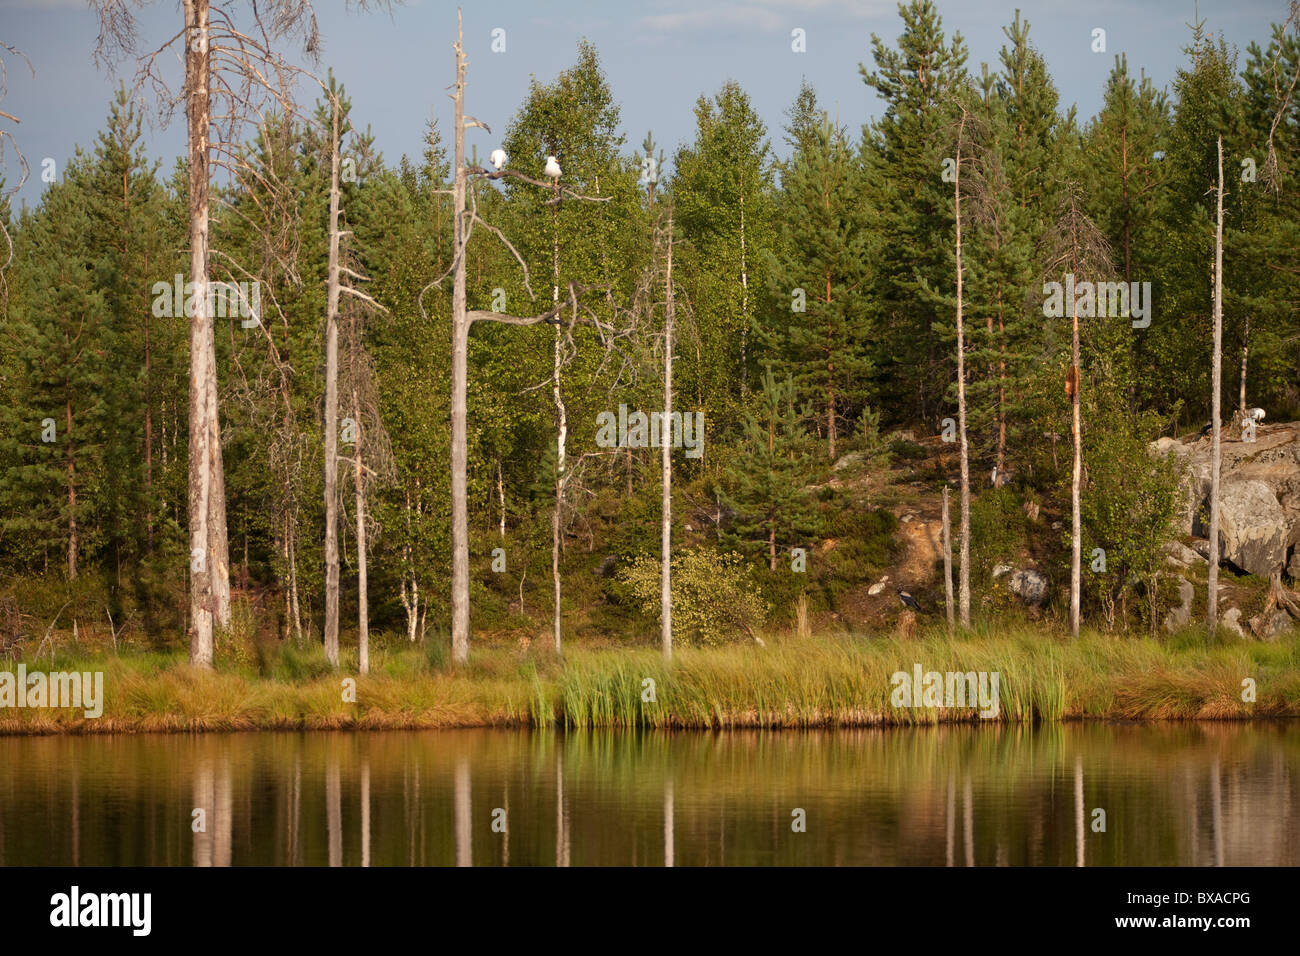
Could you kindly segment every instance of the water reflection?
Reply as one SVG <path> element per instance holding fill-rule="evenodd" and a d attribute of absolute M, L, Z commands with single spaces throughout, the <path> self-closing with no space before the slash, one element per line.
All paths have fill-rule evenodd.
<path fill-rule="evenodd" d="M 486 731 L 423 733 L 0 738 L 0 865 L 626 865 L 1162 865 L 1300 865 L 1300 836 L 1294 809 L 1300 781 L 1300 723 L 1271 724 L 1079 725 L 1045 727 L 958 727 L 815 733 L 569 734 Z M 805 832 L 791 829 L 794 809 L 805 811 Z"/>

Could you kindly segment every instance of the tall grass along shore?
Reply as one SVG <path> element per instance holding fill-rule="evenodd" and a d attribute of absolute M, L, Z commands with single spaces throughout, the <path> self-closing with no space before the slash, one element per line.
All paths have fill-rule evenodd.
<path fill-rule="evenodd" d="M 0 734 L 234 731 L 264 729 L 400 729 L 499 726 L 697 728 L 794 728 L 905 725 L 988 719 L 1011 722 L 1093 719 L 1239 719 L 1300 716 L 1300 642 L 1213 641 L 1193 631 L 1157 640 L 1086 632 L 1076 641 L 1038 629 L 999 628 L 951 637 L 939 628 L 910 639 L 862 635 L 770 636 L 758 644 L 680 650 L 670 666 L 651 648 L 573 648 L 563 658 L 510 646 L 482 647 L 467 667 L 447 665 L 440 641 L 426 648 L 397 641 L 379 645 L 369 676 L 357 678 L 346 653 L 339 672 L 331 670 L 320 651 L 278 645 L 229 659 L 214 672 L 192 669 L 181 652 L 60 652 L 24 662 L 27 672 L 104 672 L 103 715 L 90 719 L 78 708 L 0 706 Z M 915 706 L 897 706 L 896 675 L 997 674 L 996 716 L 983 718 L 973 693 L 966 706 L 937 706 L 917 688 Z M 0 661 L 0 671 L 15 672 L 19 661 Z"/>

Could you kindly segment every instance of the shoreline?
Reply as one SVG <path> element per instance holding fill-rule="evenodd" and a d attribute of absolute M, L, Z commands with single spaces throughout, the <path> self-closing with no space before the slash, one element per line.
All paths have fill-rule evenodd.
<path fill-rule="evenodd" d="M 1272 643 L 1215 640 L 1192 634 L 1156 639 L 1089 632 L 1076 641 L 1047 632 L 1022 628 L 951 636 L 938 631 L 910 639 L 864 635 L 765 636 L 767 643 L 682 649 L 668 665 L 652 647 L 571 648 L 562 658 L 502 644 L 481 644 L 466 667 L 448 668 L 435 650 L 393 642 L 377 655 L 374 673 L 359 678 L 346 650 L 340 671 L 330 670 L 319 651 L 272 647 L 257 660 L 232 658 L 213 672 L 190 668 L 182 651 L 60 654 L 51 659 L 0 662 L 0 670 L 103 672 L 102 716 L 88 719 L 82 707 L 0 706 L 0 736 L 94 735 L 98 734 L 507 728 L 721 730 L 750 729 L 785 730 L 875 728 L 964 723 L 1047 724 L 1077 721 L 1246 721 L 1300 718 L 1300 637 Z M 912 675 L 948 679 L 947 698 L 916 690 L 916 707 L 897 685 L 910 683 Z"/>

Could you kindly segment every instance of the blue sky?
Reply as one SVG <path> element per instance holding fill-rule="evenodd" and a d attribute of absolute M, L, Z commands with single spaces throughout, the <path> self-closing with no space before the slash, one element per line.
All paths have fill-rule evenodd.
<path fill-rule="evenodd" d="M 852 129 L 880 112 L 880 103 L 859 77 L 859 62 L 870 65 L 870 37 L 873 31 L 892 44 L 902 28 L 895 0 L 637 0 L 631 3 L 505 0 L 465 4 L 466 47 L 470 58 L 467 110 L 501 133 L 524 98 L 531 75 L 546 82 L 574 61 L 577 41 L 584 36 L 596 45 L 620 108 L 630 152 L 651 129 L 668 154 L 693 136 L 693 104 L 701 93 L 713 93 L 728 78 L 739 81 L 768 125 L 773 147 L 784 156 L 781 125 L 804 75 L 814 84 L 824 105 Z M 1044 55 L 1065 104 L 1076 103 L 1083 120 L 1096 113 L 1115 54 L 1126 51 L 1131 69 L 1144 68 L 1159 86 L 1168 85 L 1184 60 L 1194 0 L 1064 2 L 1057 0 L 938 0 L 946 35 L 960 30 L 968 45 L 972 73 L 985 61 L 995 68 L 1003 34 L 1017 7 L 1031 24 L 1031 40 Z M 370 125 L 385 159 L 394 164 L 403 152 L 416 157 L 431 109 L 438 111 L 441 129 L 449 129 L 451 104 L 445 89 L 454 79 L 455 3 L 447 0 L 410 0 L 387 13 L 348 13 L 342 0 L 315 0 L 325 46 L 318 71 L 332 67 L 347 86 L 358 122 Z M 115 74 L 91 62 L 99 25 L 86 0 L 0 0 L 0 38 L 26 53 L 37 73 L 34 79 L 23 63 L 7 56 L 8 92 L 0 107 L 23 121 L 13 131 L 34 172 L 19 197 L 31 204 L 40 198 L 40 160 L 53 156 L 60 170 L 76 144 L 89 147 L 103 122 L 119 75 L 131 81 L 134 64 L 120 64 Z M 1271 23 L 1285 19 L 1285 0 L 1198 0 L 1206 27 L 1240 49 L 1239 67 L 1251 40 L 1266 44 Z M 180 0 L 155 0 L 141 8 L 142 47 L 156 46 L 181 28 Z M 178 114 L 169 127 L 148 129 L 149 148 L 167 171 L 183 147 L 183 120 Z M 485 157 L 498 138 L 475 130 L 471 138 Z M 806 31 L 807 53 L 791 52 L 791 30 Z M 505 29 L 506 52 L 490 52 L 493 28 Z M 1092 53 L 1092 31 L 1106 29 L 1107 52 Z M 6 152 L 13 180 L 12 152 Z"/>

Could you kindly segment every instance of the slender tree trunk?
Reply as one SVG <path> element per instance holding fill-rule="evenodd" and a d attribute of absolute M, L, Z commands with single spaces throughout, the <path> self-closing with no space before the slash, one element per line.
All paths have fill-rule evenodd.
<path fill-rule="evenodd" d="M 1212 429 L 1209 547 L 1207 592 L 1207 625 L 1211 636 L 1217 631 L 1218 607 L 1218 585 L 1221 457 L 1221 394 L 1222 324 L 1222 253 L 1224 180 L 1223 175 L 1223 147 L 1221 134 L 1217 139 L 1218 159 L 1218 174 L 1215 263 L 1214 272 L 1212 387 L 1211 405 Z"/>
<path fill-rule="evenodd" d="M 339 104 L 331 92 L 331 170 L 329 204 L 329 246 L 326 344 L 324 431 L 325 583 L 325 614 L 324 637 L 325 657 L 336 669 L 339 664 L 339 626 L 338 477 L 338 311 L 340 294 L 339 227 Z"/>
<path fill-rule="evenodd" d="M 215 600 L 214 578 L 218 573 L 212 529 L 214 455 L 219 456 L 219 431 L 215 451 L 212 447 L 217 410 L 211 403 L 209 384 L 215 380 L 213 327 L 207 304 L 209 180 L 208 165 L 210 115 L 208 29 L 208 0 L 185 0 L 187 107 L 188 135 L 190 280 L 194 291 L 193 314 L 189 316 L 190 333 L 188 510 L 191 566 L 190 616 L 192 624 L 190 663 L 200 667 L 212 667 Z"/>
<path fill-rule="evenodd" d="M 741 395 L 745 393 L 747 382 L 747 352 L 749 317 L 748 310 L 748 284 L 747 251 L 744 204 L 744 191 L 742 186 L 739 195 L 741 270 L 742 302 L 741 320 L 740 391 Z"/>
<path fill-rule="evenodd" d="M 353 389 L 353 401 L 355 420 L 354 482 L 355 488 L 356 538 L 358 569 L 358 640 L 359 674 L 369 674 L 368 637 L 368 570 L 365 485 L 362 418 L 358 390 L 354 380 Z"/>
<path fill-rule="evenodd" d="M 672 494 L 671 442 L 661 433 L 662 488 L 661 555 L 661 645 L 665 660 L 670 662 L 672 655 L 671 541 Z M 673 405 L 673 388 L 672 384 L 675 310 L 675 303 L 672 285 L 673 216 L 671 210 L 668 219 L 668 243 L 666 281 L 664 376 L 664 416 L 661 430 L 669 430 Z"/>
<path fill-rule="evenodd" d="M 833 326 L 830 314 L 830 306 L 832 299 L 832 284 L 831 275 L 828 270 L 825 275 L 825 302 L 827 306 L 827 332 L 826 351 L 827 373 L 827 421 L 829 458 L 832 462 L 836 459 L 837 429 L 836 399 L 834 384 L 833 337 Z"/>
<path fill-rule="evenodd" d="M 961 147 L 966 117 L 963 110 L 963 117 L 959 128 L 954 180 L 956 233 L 955 248 L 956 270 L 956 329 L 958 404 L 960 455 L 960 558 L 958 600 L 961 627 L 970 627 L 970 492 L 965 383 L 964 329 L 963 324 L 963 271 L 960 190 Z"/>
<path fill-rule="evenodd" d="M 949 501 L 949 489 L 945 484 L 942 500 L 942 526 L 946 619 L 950 632 L 954 626 L 954 602 L 952 573 L 951 527 Z"/>
<path fill-rule="evenodd" d="M 1082 475 L 1080 345 L 1078 319 L 1076 305 L 1071 302 L 1072 334 L 1071 368 L 1070 372 L 1071 394 L 1073 459 L 1072 465 L 1071 494 L 1072 522 L 1070 619 L 1072 636 L 1077 639 L 1079 635 L 1081 602 L 1081 552 L 1082 538 L 1081 515 L 1081 487 Z"/>
<path fill-rule="evenodd" d="M 303 645 L 304 638 L 299 595 L 298 578 L 296 564 L 296 525 L 295 516 L 291 513 L 288 523 L 289 527 L 289 586 L 292 617 L 296 644 L 300 649 Z"/>
<path fill-rule="evenodd" d="M 70 397 L 65 400 L 67 458 L 66 463 L 66 484 L 68 507 L 68 531 L 67 572 L 69 580 L 75 580 L 77 576 L 78 548 L 78 530 L 76 518 L 77 503 L 75 469 L 75 453 L 73 439 L 73 415 Z"/>
<path fill-rule="evenodd" d="M 1246 388 L 1248 361 L 1249 333 L 1249 315 L 1244 318 L 1244 325 L 1242 351 L 1239 394 L 1239 410 L 1244 414 L 1247 407 L 1247 392 Z"/>
<path fill-rule="evenodd" d="M 502 465 L 500 459 L 498 459 L 498 468 L 497 487 L 500 510 L 500 516 L 499 529 L 501 540 L 504 542 L 506 535 L 506 512 Z"/>
<path fill-rule="evenodd" d="M 412 524 L 411 520 L 412 506 L 410 489 L 407 485 L 404 489 L 405 517 L 407 540 L 402 549 L 402 558 L 403 562 L 400 586 L 400 598 L 406 615 L 408 642 L 413 644 L 416 640 L 419 615 L 419 588 L 412 560 Z M 408 591 L 408 576 L 410 581 L 410 586 Z"/>
<path fill-rule="evenodd" d="M 1006 465 L 1007 428 L 1006 405 L 1006 348 L 1003 307 L 1003 289 L 999 286 L 997 297 L 997 332 L 999 348 L 998 373 L 997 439 L 995 464 L 998 472 L 999 484 L 1003 484 Z"/>
<path fill-rule="evenodd" d="M 562 582 L 560 572 L 562 514 L 566 477 L 567 411 L 561 390 L 562 334 L 559 322 L 555 326 L 553 381 L 553 396 L 557 418 L 557 454 L 555 478 L 555 498 L 552 519 L 552 567 L 554 602 L 553 621 L 554 649 L 558 655 L 562 650 Z M 558 201 L 552 210 L 553 282 L 552 307 L 558 306 L 559 273 Z M 560 194 L 557 180 L 555 191 L 557 201 Z"/>
<path fill-rule="evenodd" d="M 143 386 L 145 410 L 144 428 L 145 432 L 145 470 L 146 486 L 145 493 L 146 515 L 146 553 L 152 556 L 154 547 L 154 533 L 152 475 L 153 417 L 152 410 L 150 319 L 151 309 L 142 310 L 144 326 L 144 381 Z M 145 261 L 145 272 L 148 273 L 148 257 Z"/>
<path fill-rule="evenodd" d="M 463 31 L 458 10 L 457 69 L 454 122 L 455 162 L 453 194 L 454 272 L 452 307 L 451 491 L 452 495 L 452 657 L 455 664 L 466 664 L 469 653 L 469 575 L 467 481 L 467 360 L 469 323 L 466 304 L 465 245 L 465 213 L 466 191 L 464 128 L 464 99 L 466 60 L 463 50 Z"/>

